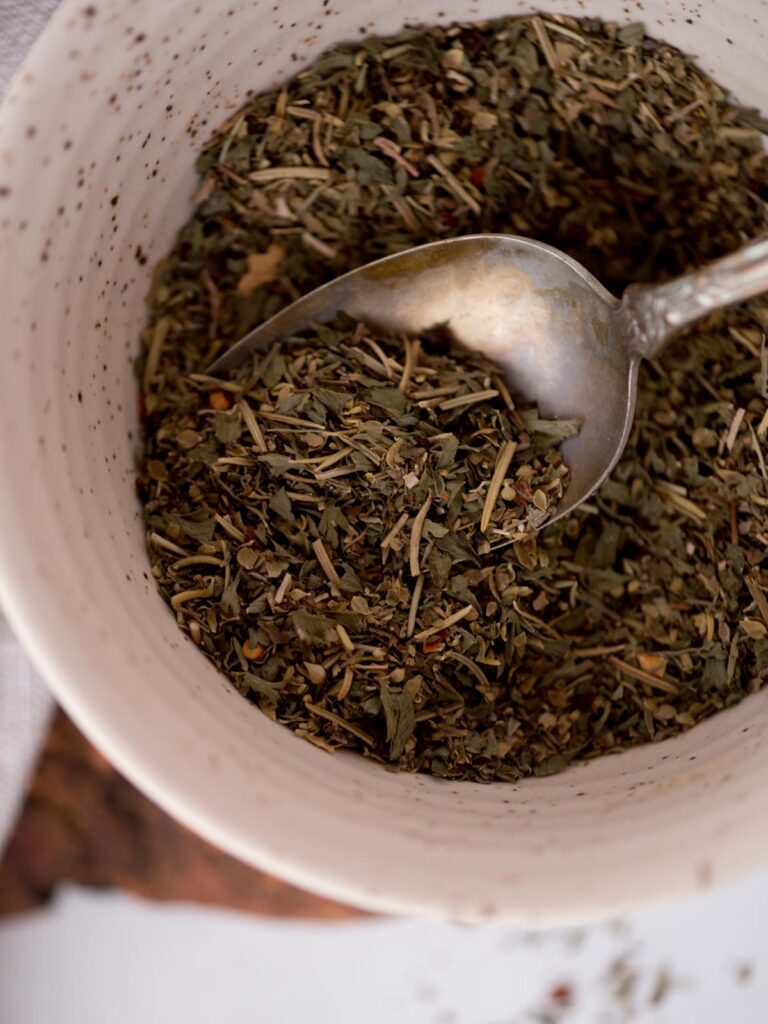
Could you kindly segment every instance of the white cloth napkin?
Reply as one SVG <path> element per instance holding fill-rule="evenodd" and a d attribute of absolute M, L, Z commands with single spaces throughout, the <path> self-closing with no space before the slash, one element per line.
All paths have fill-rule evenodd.
<path fill-rule="evenodd" d="M 0 853 L 9 837 L 53 709 L 53 699 L 0 614 Z M 5 91 L 15 71 L 57 4 L 59 0 L 0 0 L 0 98 Z"/>

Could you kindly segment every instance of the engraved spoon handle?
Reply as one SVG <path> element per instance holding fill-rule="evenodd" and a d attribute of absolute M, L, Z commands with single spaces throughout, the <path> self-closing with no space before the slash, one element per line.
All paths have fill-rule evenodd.
<path fill-rule="evenodd" d="M 660 285 L 633 285 L 626 289 L 618 315 L 620 323 L 626 334 L 631 350 L 651 359 L 660 354 L 672 336 L 688 324 L 710 312 L 768 291 L 768 238 L 764 238 L 704 267 Z"/>

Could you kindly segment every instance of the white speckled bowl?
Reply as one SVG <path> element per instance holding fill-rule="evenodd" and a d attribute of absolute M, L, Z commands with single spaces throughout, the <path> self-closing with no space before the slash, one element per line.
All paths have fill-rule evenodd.
<path fill-rule="evenodd" d="M 68 0 L 43 34 L 0 110 L 0 591 L 6 611 L 63 705 L 112 761 L 160 804 L 212 841 L 246 860 L 301 885 L 367 908 L 474 920 L 495 915 L 526 923 L 583 919 L 683 893 L 747 870 L 768 855 L 768 694 L 757 695 L 679 739 L 572 768 L 562 775 L 518 785 L 454 784 L 388 772 L 355 756 L 328 756 L 269 720 L 239 696 L 180 633 L 149 579 L 133 481 L 138 408 L 132 368 L 151 265 L 165 251 L 191 205 L 194 154 L 206 132 L 239 104 L 248 89 L 271 86 L 333 42 L 367 31 L 392 32 L 414 15 L 425 22 L 498 15 L 528 8 L 513 1 L 366 0 L 323 7 L 323 0 L 163 0 Z M 626 7 L 608 0 L 539 2 L 546 9 L 627 20 L 642 16 L 653 32 L 700 56 L 704 65 L 748 103 L 761 106 L 766 79 L 765 0 L 690 0 L 649 0 Z"/>

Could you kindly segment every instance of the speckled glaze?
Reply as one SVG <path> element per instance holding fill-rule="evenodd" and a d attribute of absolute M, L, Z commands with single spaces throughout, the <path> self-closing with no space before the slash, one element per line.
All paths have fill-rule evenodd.
<path fill-rule="evenodd" d="M 179 0 L 65 1 L 36 46 L 0 110 L 0 596 L 13 623 L 61 702 L 106 755 L 151 797 L 203 835 L 243 859 L 310 889 L 371 909 L 475 920 L 497 916 L 528 924 L 600 917 L 651 900 L 667 899 L 743 872 L 768 857 L 768 693 L 758 694 L 680 738 L 572 768 L 562 775 L 515 785 L 455 784 L 391 773 L 356 756 L 328 756 L 269 720 L 240 697 L 181 634 L 149 578 L 133 478 L 138 406 L 132 368 L 151 266 L 165 251 L 192 204 L 194 155 L 209 130 L 242 102 L 248 90 L 268 88 L 341 39 L 397 30 L 414 15 L 426 23 L 528 11 L 515 1 L 381 0 L 257 0 L 251 3 Z M 541 9 L 627 21 L 642 18 L 654 33 L 700 56 L 702 64 L 747 103 L 765 108 L 767 0 L 619 3 L 540 0 Z"/>

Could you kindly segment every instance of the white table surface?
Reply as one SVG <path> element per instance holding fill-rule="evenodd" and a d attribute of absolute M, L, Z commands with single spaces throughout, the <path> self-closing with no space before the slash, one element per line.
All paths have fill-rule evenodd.
<path fill-rule="evenodd" d="M 257 919 L 234 913 L 176 905 L 149 904 L 121 894 L 65 889 L 53 908 L 0 923 L 0 1020 L 5 1024 L 320 1024 L 621 1024 L 767 1024 L 768 1012 L 768 870 L 760 874 L 670 907 L 648 909 L 625 921 L 530 935 L 498 924 L 474 928 L 420 921 L 376 920 L 339 924 L 306 924 Z M 547 994 L 562 983 L 573 989 L 573 1007 L 559 1011 Z M 667 977 L 668 993 L 654 1004 L 654 993 Z"/>

